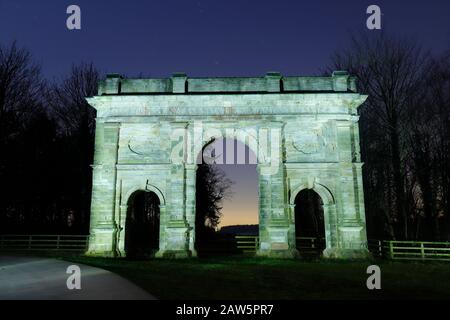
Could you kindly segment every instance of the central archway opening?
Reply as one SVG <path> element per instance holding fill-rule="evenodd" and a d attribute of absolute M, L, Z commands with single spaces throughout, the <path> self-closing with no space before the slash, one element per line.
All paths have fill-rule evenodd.
<path fill-rule="evenodd" d="M 159 248 L 160 213 L 160 201 L 157 195 L 153 192 L 140 190 L 133 193 L 128 200 L 128 206 L 125 230 L 125 250 L 127 258 L 147 258 L 152 257 Z"/>
<path fill-rule="evenodd" d="M 196 200 L 196 237 L 195 246 L 199 257 L 219 255 L 229 255 L 255 252 L 259 230 L 259 210 L 258 179 L 256 155 L 246 144 L 237 139 L 221 138 L 212 141 L 203 148 L 201 156 L 203 161 L 197 167 Z"/>
<path fill-rule="evenodd" d="M 311 189 L 304 189 L 297 194 L 295 200 L 295 228 L 297 249 L 303 257 L 310 257 L 312 258 L 321 256 L 325 247 L 325 228 L 323 203 L 322 199 L 318 193 Z"/>

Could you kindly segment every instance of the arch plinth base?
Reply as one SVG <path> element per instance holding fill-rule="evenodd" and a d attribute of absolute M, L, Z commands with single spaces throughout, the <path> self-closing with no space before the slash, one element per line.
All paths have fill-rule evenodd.
<path fill-rule="evenodd" d="M 289 249 L 285 250 L 258 250 L 256 254 L 256 256 L 261 257 L 273 258 L 282 259 L 287 259 L 300 258 L 300 254 L 298 250 L 296 249 Z"/>
<path fill-rule="evenodd" d="M 193 258 L 197 257 L 197 253 L 195 251 L 187 250 L 160 250 L 155 254 L 155 258 L 172 259 L 178 259 Z"/>
<path fill-rule="evenodd" d="M 114 251 L 105 251 L 93 250 L 89 250 L 84 253 L 85 256 L 96 257 L 101 257 L 114 258 L 118 257 L 117 253 Z"/>
<path fill-rule="evenodd" d="M 95 228 L 91 228 L 90 233 L 88 250 L 84 253 L 86 256 L 101 257 L 117 257 L 117 253 L 116 249 L 115 244 L 117 233 L 117 226 L 113 223 L 106 223 L 100 224 Z"/>
<path fill-rule="evenodd" d="M 323 251 L 323 257 L 327 259 L 344 259 L 348 260 L 355 259 L 370 259 L 372 258 L 372 254 L 366 249 L 352 249 L 332 248 L 328 248 Z"/>

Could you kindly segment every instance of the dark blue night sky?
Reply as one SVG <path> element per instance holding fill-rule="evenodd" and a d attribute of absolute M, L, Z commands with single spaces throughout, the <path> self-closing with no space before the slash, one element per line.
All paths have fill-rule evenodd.
<path fill-rule="evenodd" d="M 172 1 L 168 0 L 134 1 L 95 0 L 51 1 L 0 0 L 0 44 L 16 39 L 19 44 L 30 49 L 42 64 L 44 73 L 49 77 L 60 76 L 67 72 L 71 64 L 83 61 L 93 61 L 103 72 L 117 72 L 130 76 L 142 75 L 160 77 L 180 70 L 192 76 L 262 75 L 269 71 L 279 71 L 286 75 L 303 75 L 320 73 L 327 63 L 332 52 L 347 44 L 350 32 L 368 32 L 365 26 L 367 5 L 378 4 L 383 12 L 382 28 L 390 32 L 416 38 L 424 47 L 436 52 L 444 51 L 450 43 L 449 22 L 450 0 L 413 1 L 399 0 L 393 1 L 367 0 L 262 1 L 235 0 L 219 1 Z M 78 4 L 82 11 L 82 31 L 68 31 L 65 25 L 66 9 L 69 4 Z"/>

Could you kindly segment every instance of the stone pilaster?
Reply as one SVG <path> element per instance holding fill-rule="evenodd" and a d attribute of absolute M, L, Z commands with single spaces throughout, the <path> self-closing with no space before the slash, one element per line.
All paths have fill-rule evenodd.
<path fill-rule="evenodd" d="M 359 144 L 355 144 L 358 140 L 355 135 L 355 129 L 353 121 L 338 121 L 337 123 L 339 158 L 339 193 L 337 197 L 338 203 L 337 226 L 337 242 L 325 250 L 324 256 L 335 258 L 364 258 L 370 256 L 367 247 L 367 240 L 364 215 L 364 204 L 362 200 L 362 182 L 361 163 L 355 161 L 359 161 Z"/>
<path fill-rule="evenodd" d="M 121 204 L 119 209 L 120 211 L 118 228 L 117 237 L 117 254 L 122 257 L 126 257 L 125 246 L 125 236 L 126 220 L 127 216 L 128 206 L 127 204 Z"/>
<path fill-rule="evenodd" d="M 188 238 L 189 244 L 188 246 L 192 256 L 197 256 L 195 248 L 195 230 L 196 208 L 196 176 L 197 164 L 189 164 L 185 166 L 186 201 L 185 205 L 186 213 L 185 213 L 188 229 Z"/>
<path fill-rule="evenodd" d="M 91 206 L 91 217 L 90 240 L 88 254 L 93 255 L 114 256 L 116 253 L 115 249 L 116 240 L 117 226 L 114 215 L 115 210 L 116 180 L 116 171 L 118 144 L 120 125 L 119 123 L 107 123 L 97 122 L 95 143 L 96 147 L 93 169 L 93 186 Z"/>
<path fill-rule="evenodd" d="M 289 209 L 286 205 L 285 192 L 283 178 L 284 174 L 281 168 L 273 175 L 273 169 L 268 166 L 259 165 L 258 169 L 260 180 L 260 247 L 257 254 L 260 256 L 265 256 L 281 258 L 291 258 L 297 256 L 298 252 L 295 248 L 295 238 L 292 237 L 292 223 L 290 218 Z"/>
<path fill-rule="evenodd" d="M 169 194 L 168 198 L 169 200 L 167 211 L 164 220 L 160 222 L 161 237 L 160 238 L 160 250 L 157 252 L 156 257 L 168 257 L 179 258 L 192 256 L 189 231 L 190 227 L 187 220 L 186 211 L 187 188 L 186 177 L 186 146 L 184 147 L 183 162 L 171 163 Z M 172 130 L 184 129 L 188 126 L 186 122 L 174 122 L 170 124 Z M 189 195 L 192 196 L 192 189 L 189 189 Z M 192 209 L 192 204 L 190 201 L 189 208 Z M 177 143 L 175 140 L 173 143 Z"/>

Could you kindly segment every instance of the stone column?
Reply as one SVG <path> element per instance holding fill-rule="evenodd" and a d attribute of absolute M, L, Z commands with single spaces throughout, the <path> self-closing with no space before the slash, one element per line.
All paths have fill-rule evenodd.
<path fill-rule="evenodd" d="M 270 250 L 271 244 L 269 235 L 267 230 L 268 220 L 270 215 L 271 205 L 271 201 L 270 192 L 271 194 L 270 185 L 270 175 L 266 175 L 262 174 L 261 165 L 257 165 L 257 170 L 259 178 L 259 242 L 259 255 L 267 255 Z"/>
<path fill-rule="evenodd" d="M 183 164 L 173 164 L 171 170 L 169 202 L 166 210 L 164 219 L 160 221 L 160 232 L 161 236 L 160 241 L 160 249 L 155 257 L 179 258 L 192 256 L 189 250 L 188 226 L 185 215 L 185 199 L 186 195 L 185 190 L 185 172 Z"/>
<path fill-rule="evenodd" d="M 286 176 L 284 163 L 284 148 L 283 144 L 284 130 L 284 122 L 273 121 L 267 124 L 269 140 L 266 150 L 258 150 L 259 153 L 265 155 L 266 159 L 259 159 L 263 162 L 258 165 L 258 171 L 260 179 L 260 247 L 257 255 L 285 258 L 296 256 L 298 253 L 295 247 L 295 241 L 292 243 L 292 224 L 289 217 L 289 210 L 287 196 Z M 265 140 L 260 137 L 260 147 L 264 148 Z"/>
<path fill-rule="evenodd" d="M 185 205 L 186 213 L 186 219 L 188 227 L 188 237 L 189 245 L 188 245 L 191 256 L 196 257 L 197 255 L 195 248 L 195 232 L 196 210 L 196 176 L 197 164 L 187 164 L 185 167 L 186 175 L 185 173 L 186 201 Z"/>
<path fill-rule="evenodd" d="M 126 204 L 121 204 L 119 210 L 119 220 L 117 236 L 117 253 L 120 257 L 124 257 L 126 256 L 125 247 L 126 218 L 127 218 L 128 205 Z"/>
<path fill-rule="evenodd" d="M 117 230 L 117 226 L 114 218 L 116 189 L 116 169 L 120 123 L 104 123 L 98 120 L 96 126 L 95 149 L 93 172 L 93 185 L 91 205 L 90 237 L 88 255 L 116 256 L 115 239 Z"/>
<path fill-rule="evenodd" d="M 281 258 L 291 258 L 299 255 L 295 247 L 295 242 L 292 231 L 292 223 L 290 217 L 289 209 L 285 195 L 284 180 L 284 174 L 282 168 L 274 175 L 273 170 L 270 166 L 258 165 L 258 170 L 260 178 L 260 247 L 257 255 Z"/>
<path fill-rule="evenodd" d="M 160 220 L 159 241 L 159 249 L 157 253 L 154 255 L 157 257 L 162 257 L 164 253 L 168 246 L 167 247 L 166 227 L 168 224 L 170 220 L 167 214 L 167 206 L 165 205 L 160 204 L 159 208 L 160 210 Z"/>
<path fill-rule="evenodd" d="M 186 145 L 184 149 L 183 159 L 175 161 L 171 164 L 170 183 L 168 195 L 167 199 L 168 201 L 164 219 L 160 221 L 160 249 L 155 256 L 157 257 L 182 258 L 191 256 L 189 236 L 189 226 L 186 220 L 186 172 L 185 168 L 186 158 Z M 183 130 L 187 127 L 187 123 L 183 122 L 171 122 L 171 130 Z M 173 151 L 178 141 L 172 141 L 172 149 Z M 186 144 L 186 137 L 183 137 L 184 141 Z"/>
<path fill-rule="evenodd" d="M 290 248 L 295 248 L 296 250 L 296 239 L 295 220 L 295 209 L 296 205 L 294 204 L 289 204 L 291 203 L 287 204 L 288 218 L 289 223 L 288 238 Z"/>
<path fill-rule="evenodd" d="M 364 209 L 364 204 L 362 199 L 361 166 L 359 159 L 359 144 L 355 143 L 354 128 L 352 121 L 338 121 L 337 124 L 339 155 L 339 171 L 340 175 L 337 199 L 337 209 L 341 211 L 337 215 L 337 242 L 333 249 L 327 249 L 327 256 L 339 258 L 364 258 L 370 255 L 367 249 L 367 239 L 365 226 Z"/>
<path fill-rule="evenodd" d="M 338 232 L 337 225 L 336 204 L 330 204 L 324 203 L 323 206 L 324 213 L 325 233 L 325 248 L 323 253 L 324 257 L 331 257 L 335 251 L 338 247 Z"/>

